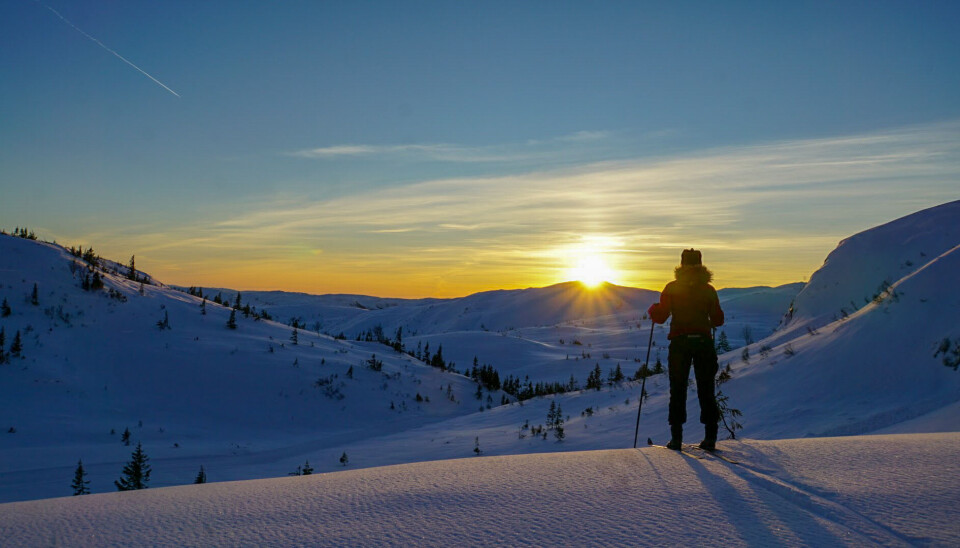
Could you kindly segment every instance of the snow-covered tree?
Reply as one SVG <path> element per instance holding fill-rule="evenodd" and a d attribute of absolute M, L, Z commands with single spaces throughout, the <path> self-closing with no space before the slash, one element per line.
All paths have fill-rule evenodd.
<path fill-rule="evenodd" d="M 149 459 L 143 450 L 142 445 L 139 441 L 138 444 L 131 456 L 131 460 L 124 466 L 121 479 L 114 482 L 119 491 L 146 489 L 150 480 L 151 468 L 148 463 Z"/>
<path fill-rule="evenodd" d="M 87 474 L 82 464 L 82 459 L 78 461 L 78 465 L 76 469 L 73 481 L 71 485 L 74 496 L 90 494 L 89 484 L 90 482 L 86 478 Z"/>
<path fill-rule="evenodd" d="M 311 475 L 315 469 L 309 464 L 309 460 L 308 459 L 303 466 L 301 470 L 302 470 L 302 475 Z"/>
<path fill-rule="evenodd" d="M 737 420 L 742 416 L 742 412 L 738 409 L 730 407 L 729 400 L 729 396 L 723 393 L 720 387 L 732 378 L 732 369 L 728 363 L 725 368 L 721 369 L 716 380 L 716 399 L 721 423 L 730 435 L 730 439 L 736 439 L 736 431 L 742 429 L 742 425 Z"/>
<path fill-rule="evenodd" d="M 236 309 L 232 310 L 228 319 L 225 325 L 230 329 L 237 329 L 236 316 Z"/>
<path fill-rule="evenodd" d="M 586 385 L 586 389 L 593 389 L 600 390 L 603 384 L 602 377 L 602 372 L 600 368 L 599 364 L 596 364 L 594 369 L 589 375 L 587 379 Z"/>
<path fill-rule="evenodd" d="M 35 306 L 39 304 L 38 287 L 37 283 L 34 283 L 30 299 L 31 304 Z"/>
<path fill-rule="evenodd" d="M 0 317 L 8 317 L 12 314 L 12 310 L 6 298 L 4 298 L 0 307 Z"/>
<path fill-rule="evenodd" d="M 129 428 L 125 428 L 124 432 L 122 434 L 121 439 L 122 443 L 126 446 L 130 445 L 131 432 L 130 434 Z"/>

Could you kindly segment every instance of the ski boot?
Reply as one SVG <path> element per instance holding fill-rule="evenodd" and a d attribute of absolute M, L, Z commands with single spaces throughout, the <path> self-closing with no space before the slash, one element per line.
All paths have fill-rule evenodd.
<path fill-rule="evenodd" d="M 716 450 L 716 443 L 718 431 L 718 424 L 707 424 L 705 427 L 705 436 L 699 445 L 701 449 L 712 452 Z"/>
<path fill-rule="evenodd" d="M 678 451 L 682 449 L 682 425 L 671 425 L 671 433 L 672 439 L 665 445 L 669 449 L 676 450 Z"/>

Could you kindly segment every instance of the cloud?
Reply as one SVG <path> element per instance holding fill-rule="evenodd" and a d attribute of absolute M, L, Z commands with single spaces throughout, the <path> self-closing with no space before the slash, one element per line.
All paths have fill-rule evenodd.
<path fill-rule="evenodd" d="M 474 162 L 510 162 L 549 158 L 557 154 L 570 145 L 601 141 L 610 137 L 612 133 L 605 131 L 581 131 L 571 134 L 545 140 L 529 140 L 523 143 L 516 143 L 480 146 L 468 146 L 445 143 L 423 144 L 396 144 L 388 145 L 348 144 L 298 150 L 284 153 L 286 156 L 311 159 L 330 159 L 358 157 L 371 157 L 469 163 Z"/>
<path fill-rule="evenodd" d="M 412 294 L 440 294 L 439 284 L 455 295 L 472 290 L 553 283 L 566 269 L 571 249 L 602 242 L 600 252 L 624 277 L 619 282 L 656 288 L 671 272 L 681 247 L 704 247 L 721 285 L 749 285 L 797 281 L 817 268 L 840 238 L 922 208 L 957 198 L 956 181 L 960 179 L 960 123 L 953 122 L 861 135 L 720 148 L 651 160 L 609 161 L 566 168 L 493 177 L 470 177 L 425 181 L 318 201 L 269 201 L 233 217 L 184 229 L 194 239 L 186 245 L 196 249 L 197 261 L 209 260 L 208 254 L 242 254 L 243 259 L 285 266 L 295 264 L 305 248 L 324 249 L 316 273 L 349 272 L 392 281 L 407 280 Z"/>

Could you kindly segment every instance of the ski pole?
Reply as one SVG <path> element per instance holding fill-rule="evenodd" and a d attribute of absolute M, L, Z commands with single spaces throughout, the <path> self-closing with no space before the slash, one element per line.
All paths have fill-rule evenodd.
<path fill-rule="evenodd" d="M 654 329 L 656 324 L 651 317 L 651 327 L 646 358 L 644 366 L 645 373 L 643 377 L 638 410 L 635 433 L 635 437 L 633 447 L 636 448 L 637 444 L 640 418 L 645 390 L 645 384 L 646 378 L 649 374 L 649 368 L 648 368 L 650 353 L 653 341 Z"/>

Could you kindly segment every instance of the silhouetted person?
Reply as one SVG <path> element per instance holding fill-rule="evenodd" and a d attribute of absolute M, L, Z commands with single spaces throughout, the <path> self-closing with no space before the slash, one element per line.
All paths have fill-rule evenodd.
<path fill-rule="evenodd" d="M 715 449 L 718 429 L 719 412 L 715 396 L 715 377 L 718 371 L 718 362 L 712 334 L 714 328 L 723 325 L 724 317 L 716 291 L 709 283 L 712 279 L 712 274 L 702 263 L 700 250 L 689 249 L 682 252 L 680 266 L 675 269 L 675 280 L 667 284 L 661 294 L 659 302 L 650 306 L 648 313 L 654 323 L 662 324 L 672 315 L 669 336 L 669 374 L 670 386 L 669 423 L 671 427 L 671 438 L 667 448 L 681 450 L 683 425 L 686 421 L 686 402 L 689 374 L 692 363 L 694 369 L 701 412 L 699 421 L 705 425 L 705 436 L 699 447 L 711 451 Z"/>

